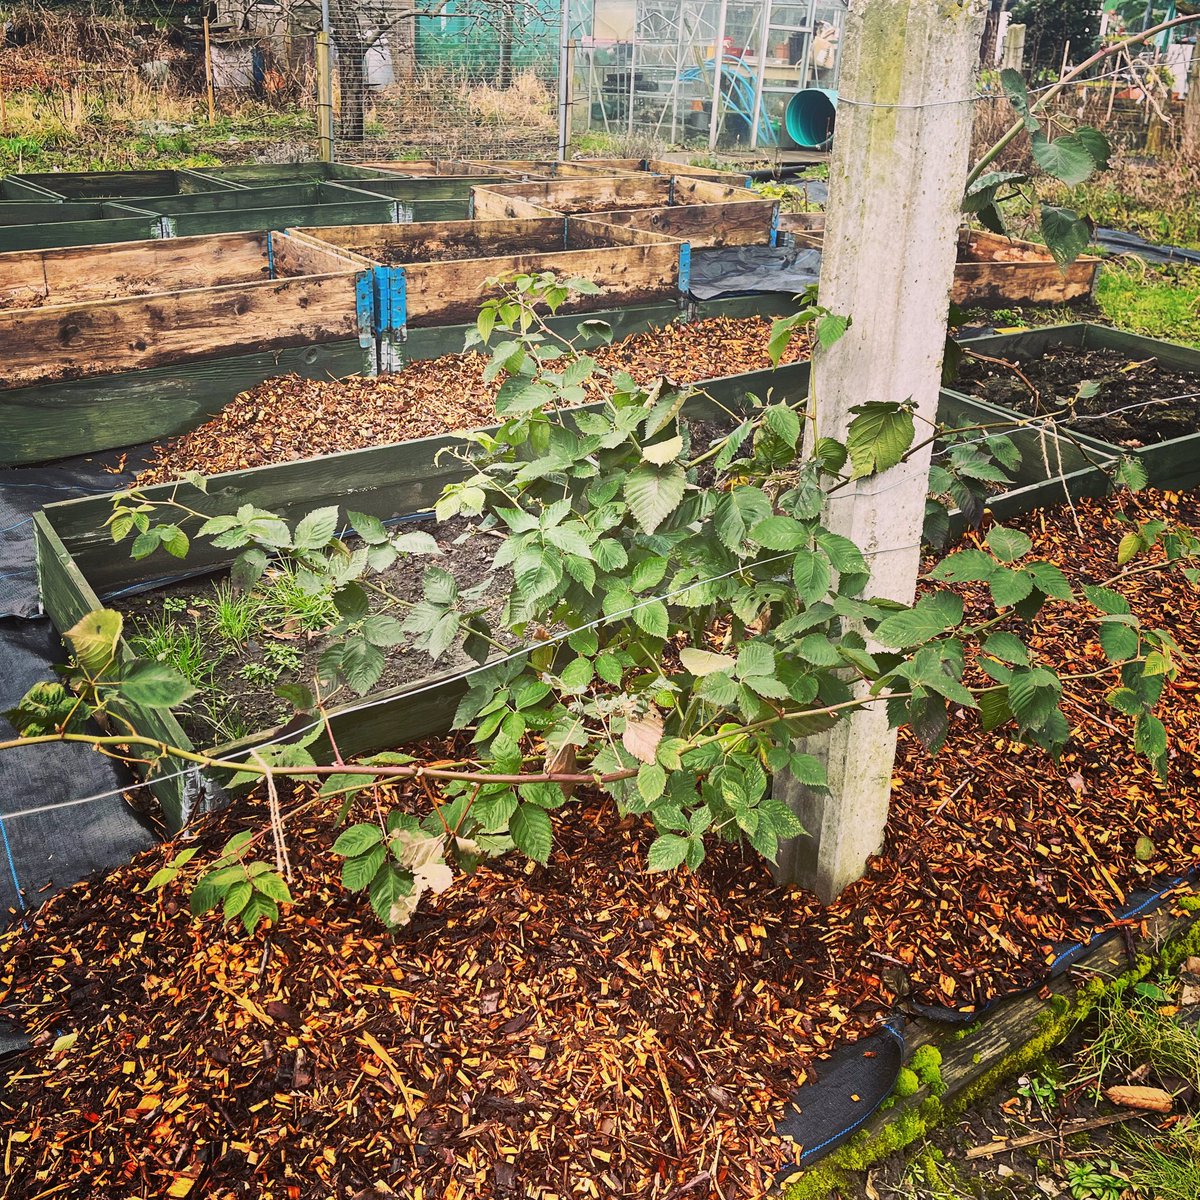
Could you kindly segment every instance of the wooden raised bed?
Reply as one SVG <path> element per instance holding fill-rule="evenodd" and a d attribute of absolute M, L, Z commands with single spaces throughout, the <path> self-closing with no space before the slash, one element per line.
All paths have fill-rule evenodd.
<path fill-rule="evenodd" d="M 1200 376 L 1200 351 L 1099 325 L 1079 323 L 966 340 L 962 345 L 993 357 L 1020 361 L 1038 357 L 1051 348 L 1072 347 L 1087 350 L 1111 350 L 1123 355 L 1132 363 L 1152 359 L 1164 368 Z M 1093 448 L 1095 458 L 1107 461 L 1129 455 L 1142 463 L 1153 486 L 1185 489 L 1200 484 L 1200 427 L 1191 433 L 1140 446 L 1120 446 L 1084 432 L 1071 432 L 1082 444 Z M 954 395 L 979 408 L 1005 418 L 1023 419 L 1011 409 L 989 404 L 955 390 Z"/>
<path fill-rule="evenodd" d="M 465 445 L 462 434 L 450 434 L 210 477 L 206 494 L 188 495 L 188 504 L 215 516 L 247 502 L 294 520 L 316 507 L 335 503 L 388 520 L 429 511 L 447 484 L 465 477 L 463 464 L 442 451 Z M 124 547 L 115 550 L 104 524 L 111 511 L 111 498 L 102 495 L 48 505 L 35 519 L 38 570 L 44 608 L 61 632 L 101 604 L 101 598 L 166 583 L 164 573 L 176 565 L 163 559 L 133 560 Z M 435 674 L 367 698 L 332 710 L 332 725 L 343 754 L 365 753 L 446 729 L 466 685 L 462 669 Z M 686 401 L 685 416 L 699 420 L 748 409 L 750 396 L 797 400 L 808 390 L 809 363 L 800 363 L 697 383 L 705 392 Z M 193 773 L 154 786 L 172 831 L 187 820 L 189 796 L 197 795 L 198 777 Z M 191 746 L 173 716 L 129 709 L 127 715 L 139 729 L 186 749 Z M 223 569 L 235 555 L 198 539 L 178 568 L 180 576 Z M 237 756 L 282 733 L 276 727 L 215 749 L 223 757 Z M 941 419 L 956 423 L 958 398 L 944 395 Z M 169 483 L 144 489 L 149 498 L 167 498 L 177 485 Z M 328 757 L 330 748 L 322 742 L 313 747 L 316 755 Z"/>
<path fill-rule="evenodd" d="M 1082 255 L 1064 269 L 1057 264 L 1044 246 L 999 236 L 993 233 L 962 229 L 959 238 L 959 253 L 952 299 L 956 304 L 989 307 L 1005 307 L 1016 304 L 1059 304 L 1089 298 L 1093 292 L 1100 262 L 1097 256 Z"/>
<path fill-rule="evenodd" d="M 207 172 L 187 170 L 131 170 L 125 171 L 33 173 L 20 173 L 5 179 L 6 190 L 13 185 L 43 192 L 60 199 L 75 200 L 124 199 L 169 196 L 241 186 L 232 180 L 222 182 Z"/>
<path fill-rule="evenodd" d="M 91 245 L 151 238 L 162 236 L 162 220 L 157 214 L 143 207 L 104 201 L 58 201 L 46 196 L 43 200 L 0 200 L 0 252 L 80 245 Z"/>
<path fill-rule="evenodd" d="M 778 202 L 758 196 L 743 187 L 729 187 L 702 179 L 642 174 L 638 177 L 561 180 L 480 186 L 473 190 L 473 211 L 477 219 L 536 217 L 551 212 L 573 215 L 591 214 L 607 223 L 666 234 L 689 242 L 695 248 L 735 245 L 773 245 L 778 221 Z"/>
<path fill-rule="evenodd" d="M 350 253 L 282 234 L 261 232 L 125 243 L 110 246 L 15 252 L 0 256 L 0 388 L 212 357 L 359 337 L 365 349 L 373 343 L 372 265 Z"/>
<path fill-rule="evenodd" d="M 189 431 L 203 423 L 244 391 L 268 379 L 292 372 L 306 378 L 338 378 L 364 373 L 364 353 L 357 339 L 261 353 L 223 356 L 179 364 L 9 389 L 0 402 L 5 437 L 0 440 L 0 467 L 22 465 L 143 443 Z M 794 303 L 787 297 L 720 299 L 693 306 L 683 314 L 675 300 L 596 311 L 590 315 L 609 324 L 616 339 L 683 319 L 701 320 L 712 317 L 779 316 L 794 311 Z M 404 341 L 396 344 L 393 370 L 411 361 L 462 352 L 470 324 L 411 327 Z M 550 317 L 547 324 L 573 338 L 579 321 L 577 316 Z"/>
<path fill-rule="evenodd" d="M 664 300 L 686 291 L 689 260 L 688 246 L 673 238 L 557 216 L 543 216 L 520 220 L 483 220 L 291 230 L 292 235 L 362 256 L 381 267 L 378 326 L 386 340 L 399 341 L 407 326 L 424 326 L 470 321 L 489 292 L 487 279 L 509 273 L 551 271 L 567 277 L 586 278 L 601 287 L 599 295 L 578 297 L 566 310 L 579 311 Z M 391 361 L 380 362 L 383 369 L 390 369 Z"/>
<path fill-rule="evenodd" d="M 189 494 L 188 503 L 213 515 L 250 503 L 294 520 L 315 507 L 337 503 L 385 519 L 429 511 L 446 484 L 464 476 L 463 466 L 440 451 L 465 445 L 462 435 L 447 435 L 211 477 L 206 494 Z M 111 511 L 111 496 L 99 496 L 49 505 L 34 517 L 40 590 L 44 607 L 60 633 L 102 604 L 100 598 L 158 584 L 171 565 L 159 559 L 133 560 L 124 545 L 115 549 L 104 525 Z M 448 729 L 455 708 L 467 685 L 462 670 L 431 672 L 430 676 L 331 710 L 331 724 L 343 754 L 363 753 Z M 687 401 L 686 416 L 713 419 L 728 409 L 746 409 L 749 395 L 792 394 L 807 389 L 808 364 L 712 380 L 703 385 L 709 396 L 696 396 Z M 197 772 L 152 784 L 169 830 L 177 831 L 187 820 L 204 788 Z M 184 750 L 192 746 L 174 716 L 129 706 L 122 711 L 140 732 L 161 738 Z M 193 544 L 180 575 L 223 569 L 235 555 L 198 539 Z M 254 746 L 281 735 L 275 727 L 215 749 L 222 757 L 242 755 Z M 166 498 L 177 485 L 166 484 L 144 489 L 150 498 Z M 322 740 L 311 749 L 328 759 L 330 749 Z M 181 763 L 168 765 L 166 774 L 187 767 Z M 124 645 L 121 653 L 132 659 L 132 651 Z"/>
<path fill-rule="evenodd" d="M 1088 255 L 1081 256 L 1063 270 L 1044 246 L 964 227 L 959 232 L 958 255 L 951 298 L 955 304 L 968 307 L 1004 307 L 1026 304 L 1062 304 L 1086 299 L 1092 294 L 1101 259 Z M 797 245 L 821 248 L 825 226 L 825 213 L 782 214 L 779 219 L 779 233 L 790 235 Z"/>
<path fill-rule="evenodd" d="M 177 237 L 216 233 L 280 230 L 299 224 L 331 225 L 397 221 L 410 218 L 402 214 L 400 204 L 383 192 L 338 183 L 310 182 L 248 188 L 229 188 L 170 197 L 138 200 L 138 206 L 161 217 L 163 237 Z M 124 207 L 118 204 L 110 206 L 116 211 Z M 389 181 L 380 180 L 385 188 Z"/>

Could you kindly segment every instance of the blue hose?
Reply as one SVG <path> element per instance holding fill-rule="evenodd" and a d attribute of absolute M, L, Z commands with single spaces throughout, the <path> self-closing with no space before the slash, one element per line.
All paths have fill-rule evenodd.
<path fill-rule="evenodd" d="M 725 97 L 727 109 L 745 120 L 748 126 L 753 124 L 754 92 L 755 81 L 740 58 L 724 54 L 722 58 L 722 81 L 729 80 L 729 85 Z M 758 139 L 761 144 L 774 145 L 778 142 L 776 129 L 765 113 L 760 110 L 758 132 Z M 688 68 L 679 74 L 680 82 L 693 82 L 704 78 L 706 71 L 715 72 L 715 58 L 706 60 L 703 68 Z"/>

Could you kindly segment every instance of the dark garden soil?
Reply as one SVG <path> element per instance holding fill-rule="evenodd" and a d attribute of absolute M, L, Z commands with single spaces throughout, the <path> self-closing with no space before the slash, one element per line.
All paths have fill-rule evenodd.
<path fill-rule="evenodd" d="M 903 733 L 884 850 L 833 905 L 774 884 L 762 860 L 716 841 L 698 873 L 647 874 L 648 829 L 585 791 L 556 817 L 556 849 L 544 868 L 510 855 L 457 880 L 396 937 L 383 932 L 361 896 L 344 892 L 332 854 L 337 800 L 303 809 L 287 821 L 296 900 L 276 925 L 250 938 L 212 916 L 192 922 L 185 895 L 200 868 L 235 830 L 267 828 L 264 798 L 243 800 L 199 829 L 197 859 L 160 894 L 141 889 L 179 845 L 151 850 L 127 867 L 63 892 L 0 939 L 0 1006 L 33 1028 L 38 1047 L 11 1068 L 0 1104 L 7 1154 L 0 1196 L 27 1199 L 51 1189 L 62 1200 L 173 1196 L 295 1198 L 393 1194 L 417 1198 L 677 1197 L 727 1200 L 764 1194 L 773 1171 L 794 1153 L 770 1134 L 796 1084 L 819 1073 L 822 1052 L 871 1028 L 902 994 L 964 1007 L 1042 979 L 1050 946 L 1151 878 L 1189 868 L 1200 855 L 1200 703 L 1190 667 L 1162 699 L 1172 755 L 1166 784 L 1133 752 L 1129 721 L 1106 706 L 1102 681 L 1067 682 L 1071 742 L 1060 761 L 957 714 L 945 749 L 934 759 Z M 1077 586 L 1112 576 L 1123 526 L 1114 500 L 1078 504 L 1081 531 L 1061 509 L 1021 519 L 1038 556 L 1058 564 Z M 1137 615 L 1172 633 L 1189 659 L 1200 652 L 1200 590 L 1149 570 L 1120 582 Z M 1069 677 L 1104 665 L 1093 623 L 1054 603 L 1032 629 L 1041 658 Z M 1146 492 L 1125 504 L 1128 515 L 1200 522 L 1198 497 Z M 428 793 L 409 783 L 382 789 L 382 804 L 428 809 Z M 966 584 L 968 621 L 992 615 L 984 593 Z M 421 751 L 440 759 L 463 750 L 440 742 Z M 1148 862 L 1134 852 L 1142 836 L 1155 846 Z M 52 1049 L 61 1034 L 78 1035 L 69 1048 Z M 354 816 L 373 820 L 371 799 Z"/>
<path fill-rule="evenodd" d="M 268 380 L 241 394 L 206 424 L 157 448 L 155 463 L 138 478 L 141 483 L 163 482 L 190 470 L 214 474 L 481 427 L 497 422 L 493 400 L 500 384 L 483 381 L 484 357 L 476 354 L 457 354 L 412 363 L 398 373 L 371 378 L 352 377 L 344 380 L 306 380 L 293 375 Z M 767 347 L 772 321 L 759 317 L 740 319 L 718 317 L 687 325 L 674 324 L 633 336 L 591 353 L 602 369 L 626 369 L 642 384 L 664 375 L 681 384 L 771 367 Z M 808 354 L 805 338 L 796 338 L 784 361 L 796 361 Z"/>
<path fill-rule="evenodd" d="M 203 639 L 210 676 L 194 680 L 200 692 L 175 713 L 188 736 L 199 746 L 211 746 L 284 723 L 294 715 L 291 706 L 274 693 L 278 684 L 298 682 L 310 687 L 330 638 L 323 628 L 307 629 L 295 617 L 268 621 L 242 644 L 231 644 L 211 629 L 216 593 L 229 582 L 225 571 L 113 600 L 110 604 L 124 614 L 126 638 L 135 642 L 166 617 Z M 501 543 L 492 535 L 461 519 L 440 524 L 431 519 L 404 524 L 403 531 L 427 531 L 437 538 L 440 556 L 405 556 L 384 572 L 368 574 L 366 582 L 388 595 L 372 594 L 372 610 L 405 620 L 409 605 L 421 600 L 424 568 L 434 565 L 453 574 L 463 590 L 487 582 L 485 593 L 471 605 L 483 609 L 494 638 L 509 649 L 520 643 L 504 633 L 498 622 L 513 577 L 507 567 L 493 572 L 492 562 Z M 474 665 L 457 643 L 435 663 L 423 652 L 399 646 L 386 651 L 387 665 L 372 694 Z M 701 454 L 733 429 L 733 420 L 689 422 L 692 453 Z M 289 647 L 299 655 L 299 666 L 274 670 L 270 655 L 272 644 Z M 699 485 L 711 486 L 711 462 L 696 468 Z M 335 698 L 339 704 L 350 698 L 344 691 Z M 265 583 L 278 574 L 277 570 L 268 570 Z"/>
<path fill-rule="evenodd" d="M 213 687 L 202 691 L 176 713 L 186 733 L 198 745 L 208 746 L 230 738 L 230 707 L 236 715 L 234 729 L 248 733 L 282 724 L 295 714 L 290 705 L 274 694 L 278 684 L 296 682 L 311 686 L 321 655 L 332 639 L 322 630 L 306 630 L 296 617 L 268 621 L 242 645 L 233 645 L 211 630 L 210 620 L 217 591 L 229 578 L 225 572 L 113 601 L 113 606 L 124 613 L 126 637 L 135 639 L 166 612 L 184 626 L 198 631 L 211 655 L 206 664 L 212 668 Z M 373 594 L 373 612 L 388 613 L 403 622 L 409 605 L 422 599 L 422 573 L 431 564 L 447 570 L 471 586 L 488 582 L 487 590 L 477 603 L 494 630 L 512 579 L 509 570 L 491 571 L 499 541 L 458 519 L 441 525 L 431 520 L 404 526 L 405 531 L 425 530 L 437 537 L 440 556 L 403 556 L 388 570 L 368 576 L 371 584 L 386 591 L 387 598 Z M 407 683 L 475 665 L 456 645 L 435 663 L 427 654 L 399 646 L 387 652 L 387 665 L 373 692 L 383 692 Z M 272 672 L 271 678 L 241 672 L 273 669 L 268 650 L 273 642 L 298 651 L 300 666 Z M 335 698 L 340 704 L 350 698 L 344 693 Z"/>
<path fill-rule="evenodd" d="M 1119 446 L 1136 448 L 1200 432 L 1200 374 L 1166 369 L 1153 359 L 1133 360 L 1118 351 L 1063 347 L 1047 349 L 1041 356 L 1014 360 L 1036 394 L 1011 369 L 965 356 L 955 386 L 989 402 L 1031 415 L 1061 412 L 1060 421 L 1079 432 Z"/>

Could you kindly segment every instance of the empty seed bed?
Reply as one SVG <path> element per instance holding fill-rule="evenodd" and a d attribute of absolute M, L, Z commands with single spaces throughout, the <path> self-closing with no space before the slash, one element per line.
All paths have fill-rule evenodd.
<path fill-rule="evenodd" d="M 161 217 L 143 206 L 104 201 L 59 201 L 46 197 L 42 200 L 0 200 L 0 252 L 139 240 L 162 236 Z"/>
<path fill-rule="evenodd" d="M 162 224 L 160 237 L 177 237 L 214 233 L 281 230 L 297 224 L 345 224 L 394 221 L 407 218 L 401 216 L 399 205 L 384 192 L 366 190 L 354 184 L 307 182 L 258 187 L 226 188 L 171 197 L 142 199 L 137 202 L 138 206 L 159 216 Z"/>
<path fill-rule="evenodd" d="M 698 178 L 644 175 L 624 178 L 590 178 L 479 186 L 473 190 L 474 215 L 480 219 L 536 217 L 551 212 L 572 215 L 604 214 L 597 217 L 608 223 L 679 237 L 697 248 L 733 245 L 767 245 L 773 242 L 778 218 L 778 202 L 758 196 L 743 187 L 730 187 Z"/>
<path fill-rule="evenodd" d="M 1010 363 L 1016 368 L 966 358 L 953 385 L 956 392 L 966 394 L 984 410 L 1002 416 L 1051 414 L 1102 462 L 1128 454 L 1143 464 L 1152 485 L 1185 488 L 1200 483 L 1200 351 L 1096 325 L 1079 323 L 969 340 L 964 347 Z"/>
<path fill-rule="evenodd" d="M 255 232 L 52 250 L 14 252 L 0 256 L 0 343 L 4 348 L 0 387 L 69 379 L 203 358 L 371 335 L 370 264 L 347 252 L 283 234 Z"/>
<path fill-rule="evenodd" d="M 671 237 L 550 215 L 518 220 L 480 220 L 346 227 L 331 229 L 308 228 L 288 231 L 299 238 L 353 253 L 390 270 L 379 282 L 385 290 L 384 314 L 379 323 L 386 336 L 399 337 L 407 325 L 434 325 L 472 320 L 490 290 L 487 280 L 507 274 L 553 272 L 565 277 L 587 279 L 602 289 L 598 295 L 575 297 L 563 311 L 577 311 L 645 303 L 676 297 L 687 288 L 688 246 Z"/>

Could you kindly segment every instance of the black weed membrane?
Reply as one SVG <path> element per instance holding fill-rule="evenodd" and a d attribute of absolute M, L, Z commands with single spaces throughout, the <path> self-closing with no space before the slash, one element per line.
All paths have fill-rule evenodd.
<path fill-rule="evenodd" d="M 109 870 L 155 842 L 154 835 L 130 809 L 121 792 L 135 782 L 129 772 L 85 745 L 51 744 L 0 751 L 0 908 L 7 920 L 17 920 L 53 893 L 97 871 Z M 0 713 L 15 705 L 34 683 L 55 678 L 54 665 L 65 662 L 67 654 L 50 621 L 41 616 L 34 547 L 34 515 L 44 504 L 110 491 L 128 482 L 144 458 L 139 449 L 123 452 L 123 473 L 112 473 L 121 456 L 110 454 L 34 467 L 0 470 Z M 12 726 L 0 716 L 0 740 L 15 735 Z M 0 1027 L 0 1054 L 5 1035 Z"/>

